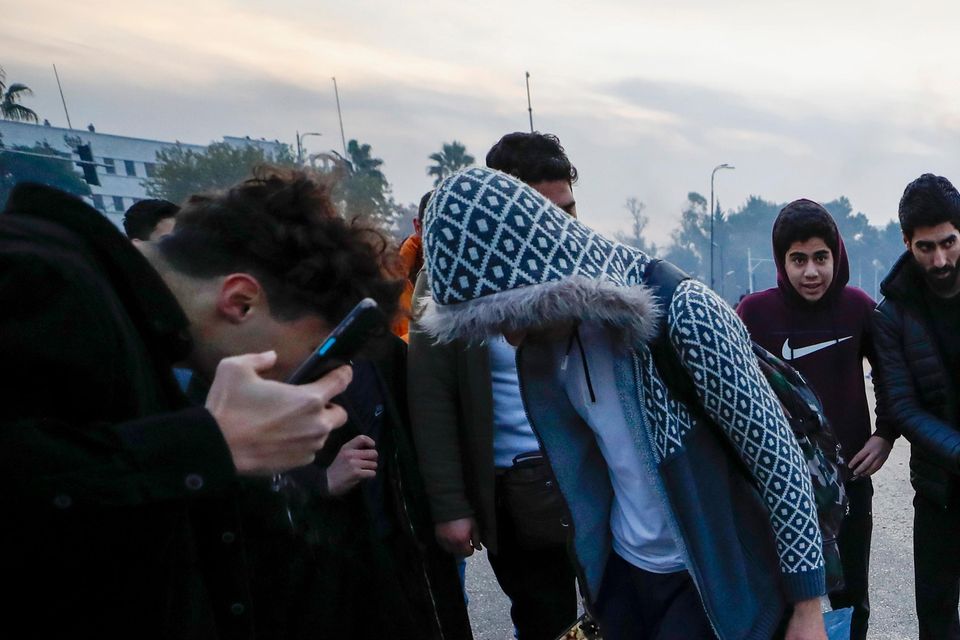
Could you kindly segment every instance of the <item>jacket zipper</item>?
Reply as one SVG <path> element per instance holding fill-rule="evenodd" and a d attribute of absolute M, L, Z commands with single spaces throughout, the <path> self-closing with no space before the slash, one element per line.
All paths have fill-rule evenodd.
<path fill-rule="evenodd" d="M 404 515 L 405 523 L 416 546 L 419 546 L 417 536 L 409 512 L 404 495 L 398 455 L 398 452 L 394 446 L 393 459 L 396 472 L 396 480 L 399 502 Z M 425 558 L 421 558 L 418 563 L 420 566 L 429 599 L 431 604 L 431 608 L 439 639 L 444 640 L 444 636 L 443 627 L 439 617 L 438 605 L 435 599 L 432 586 L 426 566 L 427 563 Z"/>

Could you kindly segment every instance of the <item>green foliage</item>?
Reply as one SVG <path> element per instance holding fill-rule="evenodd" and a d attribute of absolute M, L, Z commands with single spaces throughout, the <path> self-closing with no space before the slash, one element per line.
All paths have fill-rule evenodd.
<path fill-rule="evenodd" d="M 438 186 L 443 179 L 462 169 L 469 167 L 475 162 L 475 158 L 466 152 L 466 147 L 461 143 L 455 140 L 450 143 L 443 143 L 440 151 L 430 155 L 429 159 L 435 163 L 427 168 L 427 174 L 434 177 L 434 187 Z"/>
<path fill-rule="evenodd" d="M 777 271 L 772 254 L 772 226 L 784 204 L 767 201 L 758 196 L 750 196 L 742 207 L 724 213 L 718 206 L 714 231 L 714 277 L 716 290 L 732 304 L 750 288 L 749 268 L 753 273 L 753 291 L 776 286 Z M 892 222 L 883 227 L 873 227 L 862 212 L 854 213 L 850 201 L 843 196 L 822 204 L 835 220 L 845 244 L 850 270 L 850 284 L 861 288 L 875 298 L 878 294 L 878 284 L 904 250 L 898 223 Z M 710 220 L 705 199 L 697 193 L 690 193 L 678 227 L 671 233 L 671 243 L 664 257 L 702 281 L 710 283 Z"/>
<path fill-rule="evenodd" d="M 189 195 L 226 188 L 248 177 L 255 166 L 267 163 L 294 166 L 294 159 L 289 149 L 285 145 L 276 156 L 269 155 L 260 147 L 253 145 L 237 147 L 225 142 L 218 142 L 210 145 L 201 153 L 179 145 L 158 151 L 156 155 L 157 165 L 154 176 L 143 181 L 149 196 L 182 203 Z"/>
<path fill-rule="evenodd" d="M 0 118 L 16 121 L 38 122 L 38 116 L 34 111 L 20 104 L 22 97 L 33 95 L 32 90 L 24 84 L 18 83 L 6 84 L 6 73 L 0 66 Z"/>
<path fill-rule="evenodd" d="M 352 139 L 347 144 L 348 160 L 341 159 L 340 166 L 334 171 L 340 174 L 334 192 L 335 198 L 341 202 L 344 215 L 349 218 L 364 217 L 372 219 L 386 227 L 392 226 L 399 213 L 399 209 L 392 197 L 390 185 L 380 168 L 383 164 L 383 160 L 373 156 L 371 146 Z"/>
<path fill-rule="evenodd" d="M 91 192 L 87 184 L 75 170 L 75 165 L 69 154 L 60 152 L 52 148 L 47 142 L 37 143 L 34 147 L 16 146 L 7 151 L 0 142 L 0 209 L 4 205 L 13 186 L 21 182 L 32 182 L 48 185 L 78 196 L 88 196 Z M 40 154 L 47 157 L 40 157 L 10 152 L 19 151 Z"/>
<path fill-rule="evenodd" d="M 709 218 L 707 214 L 708 205 L 704 197 L 695 192 L 688 192 L 687 201 L 681 214 L 680 226 L 671 233 L 671 244 L 664 257 L 669 261 L 693 276 L 701 280 L 706 280 L 709 276 L 704 267 L 709 263 Z"/>

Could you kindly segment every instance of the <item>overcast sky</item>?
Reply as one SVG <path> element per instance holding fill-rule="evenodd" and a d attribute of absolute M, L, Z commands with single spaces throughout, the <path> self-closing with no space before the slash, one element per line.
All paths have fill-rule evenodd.
<path fill-rule="evenodd" d="M 582 219 L 607 233 L 628 227 L 623 201 L 632 195 L 647 203 L 653 240 L 664 243 L 690 190 L 709 196 L 711 168 L 726 161 L 737 169 L 718 173 L 716 193 L 724 209 L 737 208 L 753 193 L 781 203 L 802 196 L 824 201 L 844 194 L 877 225 L 892 219 L 904 185 L 927 170 L 960 180 L 960 3 L 928 0 L 765 1 L 533 1 L 493 2 L 326 0 L 166 0 L 162 3 L 133 0 L 7 2 L 0 22 L 1 62 L 9 81 L 27 83 L 36 94 L 24 102 L 55 125 L 66 126 L 51 65 L 57 63 L 74 126 L 94 123 L 100 132 L 204 144 L 228 134 L 294 142 L 295 130 L 323 132 L 306 140 L 309 150 L 342 149 L 331 77 L 338 79 L 346 136 L 372 145 L 400 201 L 413 202 L 430 186 L 427 157 L 445 141 L 461 140 L 479 161 L 503 132 L 529 129 L 523 72 L 530 71 L 535 128 L 558 134 L 582 177 L 575 190 Z"/>

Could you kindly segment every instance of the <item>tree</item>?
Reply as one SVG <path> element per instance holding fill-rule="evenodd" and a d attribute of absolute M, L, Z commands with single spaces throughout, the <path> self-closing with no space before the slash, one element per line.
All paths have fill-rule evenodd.
<path fill-rule="evenodd" d="M 60 152 L 52 148 L 46 141 L 31 147 L 15 146 L 8 150 L 0 142 L 0 209 L 4 206 L 11 190 L 19 182 L 32 182 L 48 185 L 78 196 L 87 196 L 91 193 L 90 188 L 74 169 L 70 154 Z M 41 155 L 45 157 L 10 152 L 18 151 Z"/>
<path fill-rule="evenodd" d="M 33 110 L 20 104 L 22 97 L 33 95 L 32 91 L 27 85 L 19 83 L 13 83 L 9 85 L 5 84 L 6 75 L 4 70 L 0 66 L 0 118 L 16 121 L 38 122 L 38 116 Z"/>
<path fill-rule="evenodd" d="M 697 192 L 688 192 L 687 202 L 681 214 L 680 227 L 671 233 L 671 245 L 667 251 L 665 258 L 694 277 L 704 281 L 709 277 L 709 217 L 706 212 L 708 208 L 706 199 Z"/>
<path fill-rule="evenodd" d="M 262 148 L 252 145 L 237 147 L 225 142 L 219 142 L 209 145 L 202 153 L 178 145 L 158 151 L 156 155 L 157 165 L 154 175 L 143 182 L 149 196 L 182 203 L 189 195 L 228 187 L 248 177 L 255 166 L 266 163 L 294 166 L 294 160 L 288 148 L 284 146 L 277 155 L 267 154 Z"/>
<path fill-rule="evenodd" d="M 452 174 L 475 163 L 475 158 L 466 152 L 466 146 L 455 140 L 450 143 L 443 143 L 441 151 L 431 154 L 428 158 L 435 163 L 427 168 L 428 175 L 435 177 L 434 186 L 438 186 L 443 179 Z"/>
<path fill-rule="evenodd" d="M 656 254 L 656 246 L 652 243 L 648 243 L 643 236 L 644 231 L 649 223 L 649 217 L 642 212 L 646 209 L 646 205 L 636 197 L 628 197 L 624 205 L 630 215 L 631 221 L 631 229 L 629 235 L 618 231 L 615 236 L 618 241 L 622 243 L 636 248 L 650 255 Z"/>
<path fill-rule="evenodd" d="M 347 149 L 348 159 L 333 153 L 337 159 L 332 170 L 338 180 L 333 195 L 342 203 L 343 213 L 348 217 L 364 217 L 372 219 L 385 227 L 391 227 L 399 213 L 398 205 L 394 202 L 389 183 L 380 168 L 383 164 L 383 160 L 373 156 L 371 146 L 352 139 L 348 142 Z"/>

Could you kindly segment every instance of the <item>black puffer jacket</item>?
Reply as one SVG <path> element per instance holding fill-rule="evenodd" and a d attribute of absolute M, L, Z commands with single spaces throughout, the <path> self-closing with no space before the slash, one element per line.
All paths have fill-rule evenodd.
<path fill-rule="evenodd" d="M 875 312 L 876 346 L 880 362 L 875 381 L 880 412 L 885 413 L 911 443 L 911 482 L 918 493 L 943 506 L 947 505 L 960 470 L 960 432 L 956 399 L 951 392 L 951 382 L 927 317 L 929 313 L 922 293 L 926 285 L 908 253 L 904 253 L 881 284 L 881 291 L 885 296 Z"/>

